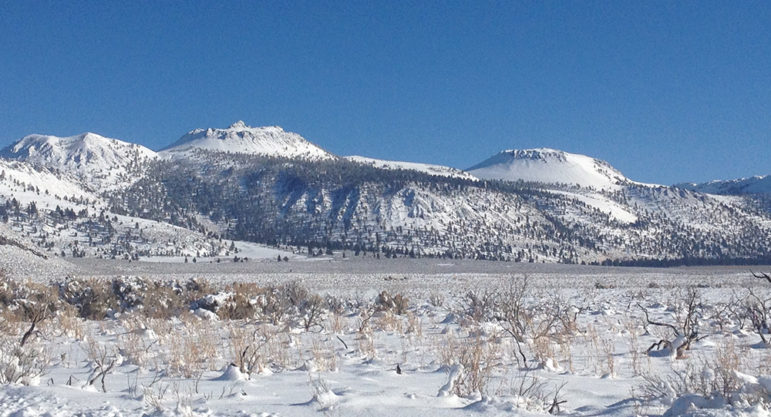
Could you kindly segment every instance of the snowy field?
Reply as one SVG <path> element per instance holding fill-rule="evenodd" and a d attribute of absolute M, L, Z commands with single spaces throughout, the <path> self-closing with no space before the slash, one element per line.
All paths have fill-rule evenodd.
<path fill-rule="evenodd" d="M 771 348 L 766 344 L 771 307 L 771 282 L 751 276 L 748 267 L 650 268 L 613 268 L 426 260 L 300 259 L 277 263 L 272 252 L 248 262 L 136 262 L 83 259 L 36 276 L 34 269 L 4 280 L 0 289 L 0 416 L 313 416 L 544 415 L 607 416 L 658 415 L 727 416 L 770 416 Z M 771 272 L 771 267 L 754 267 L 756 272 Z"/>

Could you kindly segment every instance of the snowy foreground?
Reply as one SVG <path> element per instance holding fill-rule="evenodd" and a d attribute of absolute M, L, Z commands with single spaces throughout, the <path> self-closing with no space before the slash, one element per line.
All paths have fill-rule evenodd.
<path fill-rule="evenodd" d="M 0 290 L 0 416 L 292 416 L 325 415 L 341 416 L 522 415 L 630 416 L 634 415 L 771 416 L 771 348 L 767 345 L 771 282 L 753 277 L 746 268 L 657 269 L 547 268 L 506 272 L 506 263 L 481 272 L 473 265 L 455 271 L 452 264 L 435 265 L 409 274 L 394 264 L 394 272 L 341 272 L 329 261 L 247 266 L 172 266 L 155 263 L 124 264 L 115 271 L 136 273 L 111 275 L 105 265 L 94 265 L 48 283 L 3 280 Z"/>

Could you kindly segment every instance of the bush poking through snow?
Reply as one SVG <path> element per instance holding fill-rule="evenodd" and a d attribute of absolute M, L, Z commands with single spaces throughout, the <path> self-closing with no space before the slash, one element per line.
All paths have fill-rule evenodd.
<path fill-rule="evenodd" d="M 690 349 L 692 342 L 700 339 L 699 332 L 699 319 L 701 318 L 704 307 L 699 293 L 696 288 L 692 287 L 679 297 L 680 299 L 675 311 L 675 320 L 676 324 L 652 320 L 647 309 L 638 303 L 638 307 L 643 311 L 647 325 L 657 326 L 667 328 L 672 331 L 672 340 L 662 339 L 649 347 L 646 352 L 651 353 L 654 349 L 667 351 L 675 355 L 676 359 L 681 359 L 685 358 L 685 352 Z"/>
<path fill-rule="evenodd" d="M 406 313 L 409 307 L 408 303 L 410 301 L 401 294 L 397 294 L 392 297 L 387 291 L 383 290 L 378 296 L 375 303 L 379 311 L 383 311 L 392 312 L 398 315 L 402 315 Z"/>
<path fill-rule="evenodd" d="M 49 353 L 36 343 L 31 343 L 24 346 L 19 346 L 18 341 L 3 335 L 0 341 L 0 384 L 13 384 L 36 385 L 39 378 L 45 371 L 50 361 Z"/>
<path fill-rule="evenodd" d="M 745 408 L 759 406 L 768 407 L 771 403 L 771 384 L 765 385 L 758 383 L 767 379 L 753 377 L 740 372 L 742 355 L 731 341 L 717 346 L 713 357 L 683 362 L 672 362 L 672 372 L 666 376 L 648 374 L 644 376 L 645 384 L 641 387 L 642 399 L 650 403 L 656 402 L 669 406 L 669 411 L 664 415 L 678 415 L 691 407 L 708 409 L 732 407 Z"/>

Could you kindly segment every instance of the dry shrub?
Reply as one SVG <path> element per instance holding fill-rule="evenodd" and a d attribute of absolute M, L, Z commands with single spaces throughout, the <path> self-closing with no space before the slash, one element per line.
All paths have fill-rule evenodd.
<path fill-rule="evenodd" d="M 398 315 L 389 310 L 377 313 L 373 316 L 374 320 L 373 325 L 376 329 L 387 332 L 394 332 L 403 333 L 403 325 L 402 321 Z"/>
<path fill-rule="evenodd" d="M 422 331 L 422 326 L 421 319 L 415 314 L 411 312 L 407 312 L 407 326 L 406 333 L 417 338 L 421 338 L 423 334 Z"/>
<path fill-rule="evenodd" d="M 165 285 L 157 284 L 153 286 L 153 290 L 144 296 L 140 311 L 147 317 L 159 319 L 169 319 L 177 316 L 189 310 L 190 302 L 189 298 L 184 295 L 187 295 L 175 288 Z"/>
<path fill-rule="evenodd" d="M 211 327 L 211 323 L 188 315 L 183 318 L 174 335 L 175 342 L 169 346 L 169 358 L 166 362 L 172 375 L 178 375 L 188 378 L 200 378 L 204 371 L 219 368 L 216 363 L 218 358 L 217 345 L 218 338 L 217 329 Z"/>
<path fill-rule="evenodd" d="M 329 339 L 323 339 L 319 336 L 314 336 L 311 340 L 311 353 L 314 365 L 315 365 L 316 371 L 337 371 L 337 357 L 334 348 Z"/>
<path fill-rule="evenodd" d="M 329 315 L 328 319 L 328 323 L 329 323 L 328 327 L 332 333 L 337 334 L 343 334 L 347 326 L 345 317 L 341 314 L 335 312 Z"/>
<path fill-rule="evenodd" d="M 150 361 L 155 357 L 155 352 L 151 351 L 151 347 L 157 343 L 158 339 L 149 340 L 144 335 L 143 329 L 127 329 L 127 331 L 119 335 L 117 339 L 118 348 L 121 355 L 126 358 L 127 362 L 135 365 L 143 369 L 148 369 Z"/>
<path fill-rule="evenodd" d="M 4 308 L 13 305 L 17 297 L 18 290 L 20 286 L 18 282 L 8 277 L 4 271 L 0 270 L 0 305 Z"/>
<path fill-rule="evenodd" d="M 377 353 L 375 343 L 375 337 L 373 329 L 370 325 L 370 320 L 373 314 L 371 311 L 363 309 L 361 314 L 360 323 L 356 338 L 358 350 L 361 355 L 369 359 L 373 359 L 377 357 Z"/>
<path fill-rule="evenodd" d="M 745 382 L 740 376 L 743 370 L 741 358 L 746 356 L 746 352 L 741 352 L 732 340 L 728 340 L 717 346 L 712 357 L 704 356 L 690 360 L 672 362 L 673 369 L 668 375 L 652 374 L 644 375 L 645 383 L 640 389 L 643 399 L 649 401 L 667 399 L 667 402 L 685 395 L 694 394 L 707 398 L 721 397 L 729 404 L 756 404 L 768 401 L 768 393 L 760 392 L 750 389 L 745 389 Z"/>
<path fill-rule="evenodd" d="M 113 344 L 105 344 L 97 342 L 94 338 L 88 338 L 86 342 L 86 352 L 92 369 L 90 374 L 87 379 L 87 385 L 93 385 L 99 381 L 103 392 L 106 392 L 105 379 L 106 375 L 112 372 L 119 360 L 117 347 Z"/>
<path fill-rule="evenodd" d="M 535 339 L 534 339 L 530 345 L 530 348 L 533 354 L 535 360 L 540 364 L 545 364 L 549 361 L 555 362 L 556 356 L 551 339 L 547 337 L 540 337 Z"/>
<path fill-rule="evenodd" d="M 429 297 L 428 301 L 431 306 L 436 307 L 441 307 L 444 305 L 445 299 L 444 295 L 437 293 L 432 293 Z"/>
<path fill-rule="evenodd" d="M 378 309 L 382 311 L 392 312 L 398 315 L 402 315 L 406 313 L 409 307 L 409 299 L 401 294 L 391 295 L 387 291 L 383 290 L 378 296 L 375 302 Z"/>
<path fill-rule="evenodd" d="M 303 363 L 303 360 L 298 349 L 295 349 L 296 343 L 291 333 L 284 331 L 279 331 L 275 328 L 265 325 L 273 335 L 268 341 L 264 349 L 266 357 L 270 359 L 271 365 L 279 369 L 295 369 Z"/>
<path fill-rule="evenodd" d="M 436 353 L 438 356 L 439 362 L 443 367 L 448 367 L 456 363 L 457 352 L 460 350 L 460 345 L 458 339 L 452 331 L 450 331 L 436 339 L 434 344 Z"/>
<path fill-rule="evenodd" d="M 308 331 L 315 326 L 321 326 L 323 316 L 326 304 L 324 299 L 317 295 L 314 294 L 307 297 L 298 307 L 301 324 L 306 331 Z"/>
<path fill-rule="evenodd" d="M 76 308 L 80 317 L 91 320 L 103 320 L 110 312 L 118 310 L 120 306 L 117 298 L 113 292 L 111 283 L 103 280 L 94 279 L 86 280 L 69 278 L 57 284 L 59 295 L 61 299 Z"/>
<path fill-rule="evenodd" d="M 55 318 L 56 326 L 61 333 L 61 334 L 79 341 L 83 341 L 85 337 L 86 333 L 85 327 L 82 319 L 77 316 L 77 310 L 70 305 L 56 312 Z"/>
<path fill-rule="evenodd" d="M 263 372 L 269 364 L 266 349 L 271 339 L 275 336 L 275 331 L 272 327 L 264 325 L 253 326 L 247 325 L 231 325 L 229 335 L 229 340 L 231 348 L 232 359 L 231 363 L 237 366 L 242 373 L 246 375 Z"/>
<path fill-rule="evenodd" d="M 227 288 L 231 294 L 223 304 L 216 311 L 217 315 L 222 319 L 231 320 L 241 320 L 254 318 L 257 315 L 258 307 L 257 297 L 266 292 L 254 283 L 235 283 Z"/>
<path fill-rule="evenodd" d="M 51 361 L 51 357 L 50 350 L 35 342 L 20 346 L 18 338 L 5 334 L 0 337 L 0 384 L 19 384 L 28 385 L 36 383 L 36 380 L 44 373 Z"/>
<path fill-rule="evenodd" d="M 453 385 L 456 395 L 463 397 L 478 393 L 482 395 L 487 395 L 487 387 L 497 360 L 498 350 L 493 343 L 480 336 L 474 338 L 466 341 L 465 343 L 455 344 L 451 346 L 452 351 L 447 354 L 452 356 L 448 365 L 460 365 L 463 369 L 457 375 Z"/>

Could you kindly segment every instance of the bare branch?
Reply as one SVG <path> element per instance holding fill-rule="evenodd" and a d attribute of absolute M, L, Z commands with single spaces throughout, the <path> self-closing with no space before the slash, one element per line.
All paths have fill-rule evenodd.
<path fill-rule="evenodd" d="M 750 271 L 754 278 L 764 279 L 771 283 L 771 275 L 770 275 L 766 273 L 755 273 L 754 271 L 750 270 Z"/>

